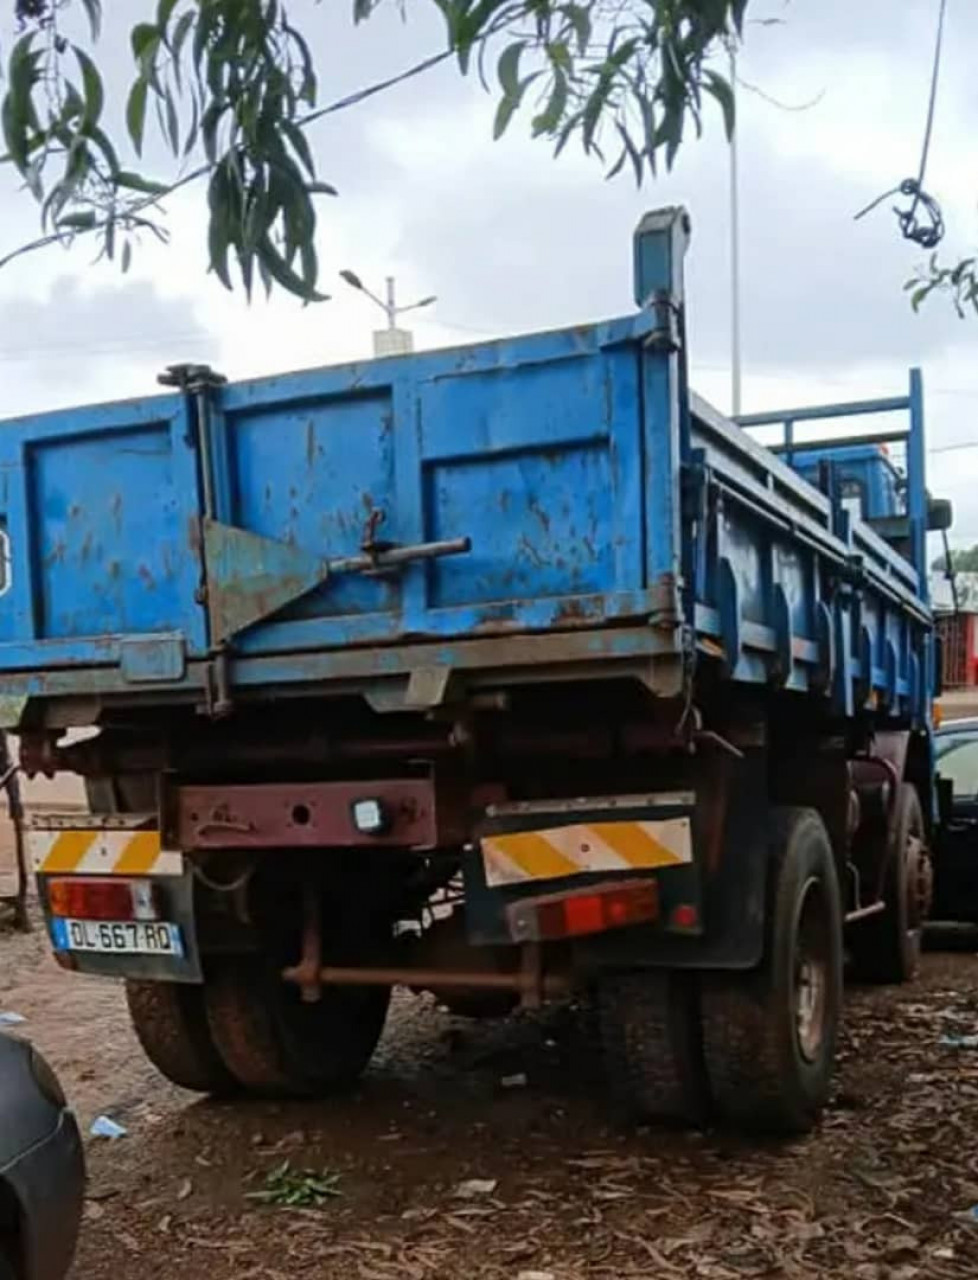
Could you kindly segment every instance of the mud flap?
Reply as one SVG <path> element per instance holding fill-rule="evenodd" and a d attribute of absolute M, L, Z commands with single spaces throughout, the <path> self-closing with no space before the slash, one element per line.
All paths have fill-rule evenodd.
<path fill-rule="evenodd" d="M 58 963 L 74 971 L 112 977 L 175 982 L 200 983 L 202 974 L 194 911 L 194 876 L 189 862 L 178 852 L 164 848 L 153 818 L 147 815 L 39 814 L 32 815 L 26 834 L 47 932 Z M 124 912 L 106 911 L 104 900 L 94 912 L 85 903 L 85 892 L 94 895 L 114 884 L 130 886 L 134 906 Z M 58 886 L 62 897 L 56 905 L 52 898 L 52 886 Z M 80 903 L 76 910 L 71 905 L 73 898 Z"/>
<path fill-rule="evenodd" d="M 662 910 L 658 924 L 604 932 L 575 940 L 575 964 L 584 974 L 609 969 L 652 967 L 747 969 L 758 965 L 763 952 L 767 863 L 766 827 L 769 810 L 766 759 L 762 751 L 747 751 L 743 757 L 704 771 L 703 781 L 694 794 L 671 806 L 659 802 L 649 809 L 620 807 L 616 815 L 622 819 L 666 819 L 687 816 L 691 819 L 691 859 L 655 868 Z M 514 942 L 507 928 L 507 913 L 520 898 L 608 881 L 609 873 L 589 872 L 567 877 L 494 885 L 488 882 L 484 857 L 478 844 L 467 853 L 463 864 L 469 939 L 474 945 L 498 945 Z M 694 908 L 697 926 L 680 928 L 670 925 L 677 906 Z M 622 880 L 649 876 L 648 869 L 620 873 Z"/>

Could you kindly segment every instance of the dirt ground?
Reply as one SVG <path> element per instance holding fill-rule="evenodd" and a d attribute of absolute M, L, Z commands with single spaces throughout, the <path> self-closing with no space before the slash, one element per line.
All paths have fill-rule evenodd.
<path fill-rule="evenodd" d="M 978 962 L 972 949 L 926 955 L 922 979 L 911 988 L 850 990 L 841 1070 L 834 1098 L 818 1133 L 802 1141 L 776 1145 L 747 1144 L 728 1135 L 618 1129 L 593 1078 L 580 1017 L 570 1010 L 482 1025 L 449 1018 L 425 998 L 399 997 L 374 1063 L 354 1097 L 312 1105 L 201 1101 L 163 1082 L 140 1055 L 117 984 L 59 971 L 40 932 L 0 935 L 0 1008 L 22 1013 L 29 1033 L 59 1071 L 86 1131 L 93 1117 L 105 1112 L 128 1127 L 121 1140 L 87 1139 L 91 1185 L 74 1278 L 89 1280 L 150 1280 L 153 1276 L 247 1280 L 313 1277 L 371 1280 L 654 1278 L 843 1277 L 859 1280 L 904 1280 L 978 1276 L 978 1221 L 969 1215 L 978 1198 L 978 1048 L 942 1046 L 940 1039 L 978 1032 Z M 318 1211 L 272 1209 L 247 1197 L 282 1160 L 334 1176 L 339 1194 Z"/>

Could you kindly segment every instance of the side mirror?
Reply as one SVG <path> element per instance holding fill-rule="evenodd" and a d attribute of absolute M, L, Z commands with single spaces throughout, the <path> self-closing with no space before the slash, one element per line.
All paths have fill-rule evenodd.
<path fill-rule="evenodd" d="M 929 498 L 927 512 L 927 527 L 929 531 L 947 531 L 953 524 L 953 508 L 950 500 Z"/>

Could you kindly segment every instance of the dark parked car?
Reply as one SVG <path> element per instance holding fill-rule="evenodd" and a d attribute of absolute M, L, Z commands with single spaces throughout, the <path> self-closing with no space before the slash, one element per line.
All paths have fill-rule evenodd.
<path fill-rule="evenodd" d="M 85 1180 L 82 1146 L 78 1127 L 54 1072 L 40 1054 L 25 1041 L 0 1033 L 0 1280 L 62 1280 L 69 1269 L 74 1252 L 83 1203 Z"/>
<path fill-rule="evenodd" d="M 937 731 L 935 737 L 936 764 L 941 805 L 941 820 L 937 836 L 934 865 L 935 877 L 932 916 L 935 920 L 978 922 L 978 717 L 945 722 Z"/>

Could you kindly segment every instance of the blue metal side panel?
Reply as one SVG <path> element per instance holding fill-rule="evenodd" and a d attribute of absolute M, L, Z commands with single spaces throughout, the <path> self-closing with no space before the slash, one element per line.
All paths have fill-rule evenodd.
<path fill-rule="evenodd" d="M 695 401 L 694 439 L 697 470 L 711 496 L 702 504 L 711 514 L 696 535 L 702 545 L 697 586 L 696 620 L 701 649 L 722 657 L 732 679 L 821 693 L 837 715 L 848 717 L 861 707 L 924 723 L 928 717 L 931 661 L 930 612 L 921 596 L 918 570 L 834 499 L 811 488 L 781 462 L 699 401 Z"/>
<path fill-rule="evenodd" d="M 231 508 L 228 523 L 325 557 L 357 554 L 370 513 L 380 510 L 387 516 L 378 536 L 401 541 L 400 512 L 394 494 L 393 410 L 389 388 L 379 388 L 370 393 L 269 405 L 261 410 L 227 415 L 226 437 L 231 479 Z M 294 603 L 281 617 L 297 618 L 364 613 L 390 614 L 400 607 L 398 580 L 345 575 Z"/>
<path fill-rule="evenodd" d="M 358 553 L 373 512 L 381 515 L 375 536 L 402 545 L 469 537 L 473 548 L 466 555 L 408 565 L 391 576 L 338 575 L 291 607 L 239 635 L 234 647 L 253 655 L 421 636 L 481 634 L 501 629 L 530 630 L 652 613 L 646 578 L 642 453 L 645 422 L 640 387 L 643 365 L 658 358 L 642 354 L 645 317 L 627 321 L 441 353 L 228 387 L 219 395 L 216 419 L 221 425 L 229 472 L 214 487 L 229 494 L 226 520 L 249 532 L 284 540 L 312 554 L 329 558 Z M 663 446 L 660 463 L 665 475 L 676 475 Z"/>
<path fill-rule="evenodd" d="M 10 422 L 0 434 L 1 520 L 10 537 L 11 575 L 0 613 L 0 666 L 26 666 L 107 660 L 107 644 L 121 634 L 175 634 L 190 654 L 206 651 L 204 620 L 193 599 L 202 577 L 197 532 L 197 475 L 184 398 L 169 396 L 115 405 L 68 411 Z"/>

